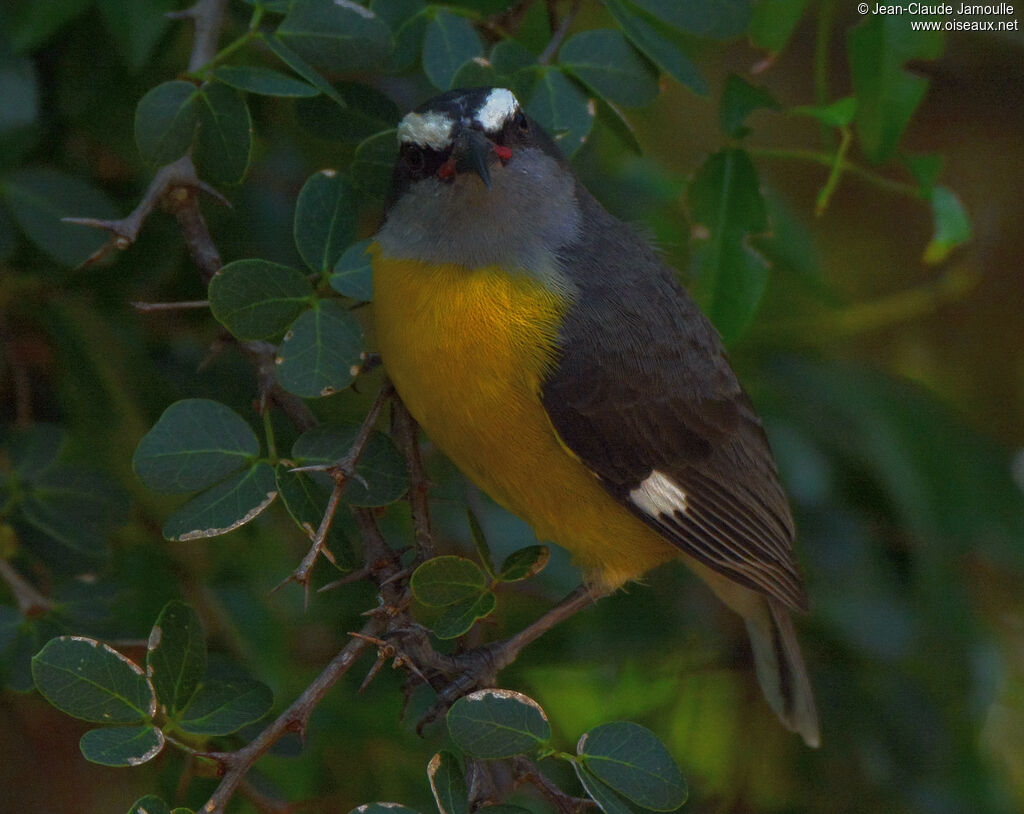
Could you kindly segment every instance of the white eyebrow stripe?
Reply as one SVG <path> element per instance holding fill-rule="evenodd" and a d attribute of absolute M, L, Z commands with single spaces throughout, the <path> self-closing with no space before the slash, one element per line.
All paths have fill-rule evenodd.
<path fill-rule="evenodd" d="M 499 131 L 519 107 L 518 101 L 512 92 L 504 88 L 494 88 L 489 94 L 484 104 L 476 114 L 475 121 L 482 127 L 485 132 L 492 133 Z"/>
<path fill-rule="evenodd" d="M 411 112 L 404 117 L 398 126 L 397 131 L 398 142 L 402 144 L 411 143 L 437 150 L 445 149 L 450 143 L 454 122 L 445 114 L 435 111 L 430 111 L 425 113 L 419 113 Z"/>

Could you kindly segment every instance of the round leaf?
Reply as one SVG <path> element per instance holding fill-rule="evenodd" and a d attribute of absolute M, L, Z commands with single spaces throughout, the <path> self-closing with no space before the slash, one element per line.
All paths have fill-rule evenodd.
<path fill-rule="evenodd" d="M 545 68 L 540 74 L 530 99 L 526 106 L 526 113 L 535 119 L 555 139 L 564 155 L 568 158 L 575 154 L 584 143 L 592 128 L 595 116 L 593 104 L 581 89 L 558 68 Z"/>
<path fill-rule="evenodd" d="M 180 601 L 174 600 L 165 605 L 151 631 L 148 643 L 146 662 L 147 673 L 154 688 L 159 703 L 170 713 L 182 709 L 188 702 L 206 671 L 207 657 L 205 637 L 197 614 L 190 606 Z"/>
<path fill-rule="evenodd" d="M 331 271 L 344 250 L 353 240 L 356 226 L 356 210 L 352 188 L 346 176 L 340 175 L 333 170 L 321 170 L 310 177 L 304 185 L 297 199 L 294 223 L 294 235 L 296 245 L 302 258 L 313 271 L 323 273 Z"/>
<path fill-rule="evenodd" d="M 165 522 L 162 532 L 166 539 L 181 541 L 211 537 L 227 533 L 249 522 L 263 512 L 277 496 L 275 476 L 273 468 L 265 462 L 261 462 L 200 494 L 172 514 Z"/>
<path fill-rule="evenodd" d="M 147 795 L 134 802 L 128 814 L 172 814 L 171 810 L 167 805 L 160 797 L 153 795 Z"/>
<path fill-rule="evenodd" d="M 590 772 L 579 762 L 574 762 L 573 767 L 584 790 L 604 814 L 636 814 L 635 810 L 622 798 Z"/>
<path fill-rule="evenodd" d="M 110 727 L 91 730 L 85 733 L 80 740 L 80 749 L 84 757 L 91 762 L 111 767 L 137 766 L 147 762 L 157 756 L 162 750 L 165 744 L 164 735 L 160 730 L 150 725 L 124 727 Z"/>
<path fill-rule="evenodd" d="M 631 722 L 615 722 L 597 726 L 581 737 L 577 745 L 577 752 L 586 768 L 610 787 L 643 808 L 659 811 L 673 811 L 685 802 L 687 795 L 687 785 L 677 765 L 664 745 L 649 729 Z"/>
<path fill-rule="evenodd" d="M 547 564 L 550 557 L 550 549 L 543 545 L 532 545 L 515 551 L 507 557 L 502 565 L 499 576 L 502 581 L 509 582 L 523 580 L 531 577 L 542 571 Z"/>
<path fill-rule="evenodd" d="M 608 101 L 626 106 L 642 106 L 654 100 L 658 93 L 657 74 L 616 29 L 597 29 L 578 33 L 564 43 L 559 54 L 559 64 Z"/>
<path fill-rule="evenodd" d="M 198 102 L 200 125 L 198 140 L 194 155 L 197 168 L 203 177 L 215 183 L 228 184 L 237 184 L 243 179 L 250 163 L 252 148 L 252 124 L 248 107 L 242 94 L 224 83 L 214 82 L 205 86 L 201 91 Z"/>
<path fill-rule="evenodd" d="M 278 382 L 288 391 L 302 397 L 313 398 L 331 395 L 348 386 L 356 375 L 362 362 L 363 338 L 359 324 L 349 312 L 335 301 L 317 300 L 317 306 L 301 314 L 293 324 L 279 347 L 278 366 Z"/>
<path fill-rule="evenodd" d="M 452 555 L 443 555 L 424 562 L 413 573 L 410 583 L 414 596 L 422 604 L 433 607 L 444 607 L 476 598 L 487 586 L 487 577 L 477 564 L 470 560 Z"/>
<path fill-rule="evenodd" d="M 476 621 L 489 615 L 495 610 L 497 602 L 495 594 L 488 590 L 478 595 L 448 607 L 445 611 L 432 626 L 433 633 L 440 639 L 446 640 L 456 638 L 463 635 L 470 630 Z"/>
<path fill-rule="evenodd" d="M 200 687 L 185 710 L 181 714 L 178 724 L 186 732 L 204 735 L 226 735 L 263 718 L 273 705 L 273 696 L 269 688 L 260 682 L 248 680 L 232 681 L 213 681 Z"/>
<path fill-rule="evenodd" d="M 286 16 L 277 28 L 276 36 L 313 65 L 328 71 L 342 73 L 357 70 L 364 71 L 380 63 L 393 47 L 392 35 L 386 24 L 372 11 L 353 2 L 321 2 L 317 0 L 295 0 Z"/>
<path fill-rule="evenodd" d="M 133 723 L 152 717 L 156 712 L 156 700 L 153 689 L 141 668 L 106 644 L 82 637 L 66 636 L 52 639 L 32 658 L 32 673 L 37 689 L 51 704 L 67 714 L 88 721 L 103 723 Z"/>
<path fill-rule="evenodd" d="M 263 95 L 297 98 L 304 97 L 315 97 L 321 92 L 306 82 L 268 68 L 257 66 L 224 66 L 216 69 L 213 75 L 217 80 L 240 90 Z"/>
<path fill-rule="evenodd" d="M 136 142 L 143 159 L 155 166 L 170 163 L 184 155 L 191 147 L 199 114 L 198 100 L 200 92 L 196 85 L 186 81 L 174 80 L 157 86 L 144 95 L 137 105 L 134 125 Z"/>
<path fill-rule="evenodd" d="M 210 486 L 249 463 L 260 451 L 259 442 L 249 425 L 236 413 L 221 403 L 204 399 L 190 399 L 177 402 L 168 407 L 154 426 L 140 441 L 133 458 L 133 469 L 146 486 L 156 491 L 175 493 L 190 492 Z"/>
<path fill-rule="evenodd" d="M 343 295 L 362 301 L 371 301 L 373 292 L 372 285 L 372 268 L 370 256 L 366 253 L 373 239 L 367 239 L 354 244 L 344 251 L 338 260 L 329 279 L 332 289 Z"/>
<path fill-rule="evenodd" d="M 213 314 L 233 335 L 244 340 L 265 339 L 281 334 L 312 300 L 313 289 L 305 275 L 293 268 L 261 259 L 246 259 L 229 263 L 215 275 L 209 286 L 210 307 Z"/>
<path fill-rule="evenodd" d="M 407 471 L 404 459 L 397 450 L 389 437 L 379 432 L 372 432 L 355 467 L 358 477 L 351 478 L 344 493 L 344 499 L 351 505 L 370 507 L 388 505 L 401 497 L 407 489 Z M 335 464 L 348 454 L 360 430 L 359 425 L 334 423 L 320 425 L 301 436 L 293 446 L 293 456 L 302 464 Z"/>
<path fill-rule="evenodd" d="M 464 773 L 455 755 L 447 750 L 434 755 L 428 765 L 427 771 L 432 792 L 440 814 L 469 814 L 469 804 Z"/>
<path fill-rule="evenodd" d="M 474 692 L 458 700 L 450 709 L 447 716 L 449 732 L 458 746 L 471 756 L 484 759 L 495 759 L 511 757 L 528 751 L 546 742 L 551 736 L 550 726 L 543 710 L 534 700 L 520 693 L 497 689 L 487 689 Z"/>
<path fill-rule="evenodd" d="M 423 43 L 422 61 L 424 73 L 433 85 L 442 90 L 450 89 L 457 72 L 467 61 L 482 54 L 483 48 L 481 40 L 470 22 L 465 18 L 440 9 L 427 26 Z"/>

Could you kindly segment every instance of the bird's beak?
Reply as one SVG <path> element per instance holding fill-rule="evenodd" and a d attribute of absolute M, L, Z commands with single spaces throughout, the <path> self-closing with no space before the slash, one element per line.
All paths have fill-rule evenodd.
<path fill-rule="evenodd" d="M 493 143 L 480 131 L 467 127 L 456 136 L 452 153 L 457 172 L 471 171 L 476 173 L 481 179 L 486 187 L 490 189 L 491 181 L 488 163 L 488 158 L 494 147 Z"/>

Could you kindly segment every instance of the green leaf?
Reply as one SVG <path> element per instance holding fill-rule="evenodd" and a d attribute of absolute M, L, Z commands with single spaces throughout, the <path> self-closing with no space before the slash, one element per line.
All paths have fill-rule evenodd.
<path fill-rule="evenodd" d="M 513 40 L 499 40 L 493 47 L 489 55 L 489 59 L 494 68 L 499 74 L 510 77 L 520 71 L 537 67 L 537 56 L 521 44 Z"/>
<path fill-rule="evenodd" d="M 10 29 L 6 31 L 15 50 L 20 53 L 33 51 L 50 39 L 54 33 L 82 13 L 89 4 L 88 0 L 49 0 L 45 3 L 35 2 L 24 2 L 18 7 L 9 23 L 5 20 L 5 25 L 10 25 Z"/>
<path fill-rule="evenodd" d="M 617 29 L 597 29 L 582 32 L 572 37 L 564 43 L 559 52 L 559 64 L 600 96 L 613 103 L 631 107 L 638 107 L 653 101 L 658 95 L 657 74 L 646 60 L 632 47 Z"/>
<path fill-rule="evenodd" d="M 200 686 L 177 722 L 185 732 L 202 735 L 227 735 L 264 717 L 273 705 L 273 696 L 269 688 L 260 682 L 251 680 L 211 681 Z"/>
<path fill-rule="evenodd" d="M 79 745 L 83 756 L 92 763 L 114 767 L 137 766 L 154 759 L 164 749 L 165 741 L 163 732 L 149 724 L 137 726 L 119 727 L 108 727 L 88 731 L 81 737 Z"/>
<path fill-rule="evenodd" d="M 251 117 L 244 96 L 237 90 L 223 83 L 213 82 L 204 86 L 198 102 L 200 127 L 194 157 L 199 174 L 214 183 L 235 184 L 242 182 L 250 162 L 253 145 Z"/>
<path fill-rule="evenodd" d="M 456 701 L 447 714 L 448 731 L 458 746 L 469 755 L 483 759 L 497 759 L 510 757 L 527 752 L 547 742 L 551 735 L 550 726 L 543 710 L 534 700 L 520 693 L 499 689 L 486 689 L 473 692 Z"/>
<path fill-rule="evenodd" d="M 45 553 L 51 556 L 66 556 L 70 553 L 79 554 L 91 559 L 106 556 L 111 528 L 122 522 L 127 511 L 127 499 L 122 490 L 105 475 L 92 470 L 59 467 L 51 469 L 37 478 L 32 489 L 26 493 L 20 506 L 20 519 L 44 535 L 47 540 L 62 547 L 56 551 L 48 549 Z M 40 540 L 26 540 L 34 549 Z"/>
<path fill-rule="evenodd" d="M 191 147 L 199 117 L 199 89 L 192 83 L 180 80 L 174 80 L 158 85 L 143 96 L 136 108 L 134 127 L 137 146 L 143 159 L 153 165 L 159 166 L 170 163 L 184 155 Z"/>
<path fill-rule="evenodd" d="M 357 147 L 350 172 L 353 181 L 360 193 L 380 199 L 384 199 L 390 190 L 393 170 L 398 151 L 396 134 L 396 130 L 392 128 L 369 137 Z"/>
<path fill-rule="evenodd" d="M 344 249 L 354 238 L 356 227 L 356 210 L 352 187 L 347 177 L 332 170 L 324 169 L 309 177 L 298 195 L 294 220 L 294 235 L 296 245 L 302 258 L 313 271 L 324 274 L 331 271 Z"/>
<path fill-rule="evenodd" d="M 318 71 L 280 39 L 272 34 L 263 34 L 262 38 L 272 52 L 295 72 L 323 94 L 342 107 L 346 107 L 346 103 L 334 88 Z"/>
<path fill-rule="evenodd" d="M 718 39 L 728 39 L 739 36 L 745 32 L 751 17 L 752 0 L 687 0 L 683 3 L 678 0 L 631 0 L 632 3 L 670 26 L 697 36 Z"/>
<path fill-rule="evenodd" d="M 353 380 L 361 365 L 363 349 L 362 331 L 357 321 L 346 309 L 334 301 L 320 299 L 316 306 L 301 314 L 291 326 L 279 348 L 278 365 L 278 382 L 288 391 L 304 398 L 313 398 L 331 395 L 347 387 Z"/>
<path fill-rule="evenodd" d="M 588 796 L 596 802 L 603 814 L 636 814 L 635 810 L 622 798 L 590 772 L 579 762 L 574 762 L 573 767 L 581 784 Z"/>
<path fill-rule="evenodd" d="M 106 644 L 82 637 L 63 636 L 51 640 L 32 658 L 32 673 L 37 689 L 51 704 L 70 716 L 97 723 L 133 723 L 148 719 L 156 714 L 156 700 L 153 689 L 141 668 Z"/>
<path fill-rule="evenodd" d="M 970 220 L 959 198 L 952 190 L 940 185 L 933 188 L 930 198 L 935 227 L 934 235 L 924 252 L 923 261 L 929 264 L 937 264 L 943 262 L 953 249 L 969 241 L 973 235 Z"/>
<path fill-rule="evenodd" d="M 519 549 L 508 556 L 503 563 L 498 577 L 504 582 L 512 582 L 527 579 L 537 574 L 545 568 L 550 558 L 550 549 L 544 545 L 533 545 Z"/>
<path fill-rule="evenodd" d="M 239 339 L 248 340 L 268 339 L 280 335 L 314 299 L 313 288 L 304 274 L 293 268 L 261 259 L 243 259 L 225 265 L 213 278 L 208 289 L 211 310 L 215 318 Z"/>
<path fill-rule="evenodd" d="M 360 142 L 384 129 L 392 128 L 399 117 L 398 108 L 390 98 L 375 88 L 356 82 L 336 82 L 334 86 L 345 102 L 344 108 L 334 104 L 324 96 L 299 100 L 295 106 L 295 116 L 300 125 L 318 138 L 357 146 Z"/>
<path fill-rule="evenodd" d="M 12 470 L 23 480 L 34 481 L 51 469 L 57 462 L 64 443 L 65 433 L 59 426 L 51 424 L 36 424 L 26 429 L 14 429 L 8 442 L 8 455 Z"/>
<path fill-rule="evenodd" d="M 524 111 L 535 120 L 555 139 L 566 158 L 571 158 L 582 146 L 592 129 L 595 116 L 595 107 L 582 90 L 559 69 L 546 67 L 541 72 Z"/>
<path fill-rule="evenodd" d="M 473 26 L 467 19 L 444 10 L 437 10 L 426 28 L 423 44 L 422 59 L 423 70 L 428 79 L 436 88 L 447 90 L 453 87 L 452 82 L 458 70 L 469 60 L 483 54 L 483 45 Z"/>
<path fill-rule="evenodd" d="M 0 181 L 0 189 L 12 215 L 23 232 L 37 247 L 62 264 L 73 267 L 81 265 L 107 243 L 108 236 L 99 230 L 62 222 L 63 217 L 92 217 L 102 219 L 115 219 L 118 213 L 103 193 L 81 179 L 54 170 L 29 168 L 15 171 Z"/>
<path fill-rule="evenodd" d="M 498 74 L 487 60 L 479 56 L 466 61 L 456 72 L 451 81 L 451 87 L 456 88 L 487 87 L 495 87 L 501 85 Z"/>
<path fill-rule="evenodd" d="M 144 66 L 169 23 L 167 14 L 176 8 L 175 0 L 134 0 L 128 4 L 120 0 L 97 0 L 101 15 L 115 45 L 119 49 L 124 60 L 135 71 Z"/>
<path fill-rule="evenodd" d="M 720 109 L 720 124 L 726 135 L 734 138 L 746 134 L 744 124 L 749 114 L 758 109 L 780 110 L 780 106 L 765 88 L 752 85 L 737 75 L 731 73 L 727 78 Z"/>
<path fill-rule="evenodd" d="M 497 602 L 495 594 L 488 590 L 480 594 L 450 606 L 445 610 L 432 626 L 433 633 L 440 639 L 444 640 L 453 639 L 463 635 L 470 630 L 476 621 L 489 615 L 495 610 Z"/>
<path fill-rule="evenodd" d="M 673 811 L 684 803 L 688 795 L 687 786 L 679 768 L 662 742 L 648 728 L 629 722 L 614 722 L 598 726 L 583 735 L 577 745 L 577 752 L 587 769 L 614 790 L 643 808 L 658 811 Z"/>
<path fill-rule="evenodd" d="M 394 74 L 404 72 L 419 60 L 425 31 L 430 19 L 427 5 L 421 0 L 372 0 L 370 8 L 386 22 L 393 33 L 395 42 L 394 49 L 384 66 L 386 72 Z"/>
<path fill-rule="evenodd" d="M 168 407 L 154 426 L 140 441 L 133 458 L 133 469 L 146 486 L 156 491 L 175 493 L 192 492 L 212 485 L 251 462 L 260 452 L 259 441 L 247 422 L 224 404 L 206 399 L 187 399 L 175 403 Z"/>
<path fill-rule="evenodd" d="M 494 576 L 496 572 L 491 553 L 484 531 L 473 509 L 467 506 L 466 513 L 473 543 L 478 556 L 483 565 L 484 569 L 489 576 Z"/>
<path fill-rule="evenodd" d="M 380 64 L 393 48 L 393 38 L 387 25 L 372 11 L 353 2 L 322 2 L 318 0 L 296 0 L 276 31 L 276 37 L 283 41 L 301 57 L 319 68 L 333 72 L 367 71 Z"/>
<path fill-rule="evenodd" d="M 942 32 L 914 31 L 906 15 L 872 15 L 848 32 L 847 42 L 854 92 L 858 100 L 856 122 L 857 131 L 862 148 L 870 161 L 880 163 L 892 156 L 906 127 L 927 91 L 928 79 L 904 70 L 903 65 L 911 59 L 925 60 L 938 58 L 943 49 L 944 40 Z"/>
<path fill-rule="evenodd" d="M 660 33 L 640 16 L 636 14 L 621 0 L 601 0 L 632 44 L 664 71 L 697 94 L 705 96 L 709 93 L 709 87 L 697 67 L 686 53 L 675 43 Z"/>
<path fill-rule="evenodd" d="M 151 631 L 147 647 L 146 670 L 155 691 L 158 701 L 168 713 L 173 714 L 185 707 L 206 671 L 207 657 L 205 637 L 198 615 L 190 606 L 174 599 L 165 605 Z"/>
<path fill-rule="evenodd" d="M 329 279 L 330 287 L 340 294 L 361 301 L 371 301 L 373 297 L 371 259 L 367 251 L 372 242 L 372 238 L 358 242 L 347 248 L 335 264 Z"/>
<path fill-rule="evenodd" d="M 351 505 L 371 507 L 387 505 L 399 499 L 407 490 L 407 473 L 405 461 L 388 435 L 374 430 L 369 437 L 356 466 L 357 477 L 351 478 L 344 493 L 344 500 Z M 360 430 L 359 424 L 324 423 L 303 434 L 293 445 L 292 454 L 301 464 L 334 464 L 346 456 L 353 445 Z"/>
<path fill-rule="evenodd" d="M 766 286 L 768 270 L 765 261 L 748 244 L 749 237 L 765 231 L 768 225 L 756 171 L 746 152 L 735 148 L 713 154 L 699 169 L 689 184 L 688 195 L 695 231 L 702 236 L 693 248 L 693 264 L 699 300 L 727 343 L 739 337 L 752 321 Z"/>
<path fill-rule="evenodd" d="M 828 126 L 837 128 L 849 126 L 853 122 L 857 107 L 857 99 L 853 96 L 848 96 L 826 105 L 818 106 L 800 106 L 789 109 L 789 113 L 793 114 L 810 116 Z"/>
<path fill-rule="evenodd" d="M 159 797 L 155 795 L 147 795 L 133 802 L 128 814 L 172 814 L 171 810 L 165 802 Z"/>
<path fill-rule="evenodd" d="M 464 774 L 456 756 L 451 752 L 446 750 L 438 753 L 430 760 L 427 771 L 432 792 L 440 814 L 469 814 L 470 808 Z"/>
<path fill-rule="evenodd" d="M 922 196 L 929 197 L 936 184 L 943 167 L 943 156 L 939 154 L 921 154 L 917 155 L 903 155 L 903 161 L 919 186 Z"/>
<path fill-rule="evenodd" d="M 164 537 L 169 540 L 184 541 L 221 535 L 230 532 L 251 521 L 265 510 L 277 496 L 276 482 L 273 468 L 265 462 L 260 462 L 201 493 L 177 510 L 166 520 L 162 530 Z"/>
<path fill-rule="evenodd" d="M 240 90 L 262 95 L 293 98 L 312 97 L 319 95 L 320 91 L 305 81 L 287 75 L 275 70 L 259 66 L 223 66 L 216 69 L 213 75 L 216 80 Z"/>
<path fill-rule="evenodd" d="M 774 54 L 783 50 L 801 19 L 808 4 L 808 0 L 761 0 L 753 5 L 753 12 L 749 28 L 750 37 L 754 45 Z"/>
<path fill-rule="evenodd" d="M 420 565 L 414 572 L 410 581 L 410 586 L 415 597 L 422 604 L 433 607 L 444 607 L 474 598 L 487 588 L 488 583 L 487 576 L 475 562 L 464 558 L 452 555 L 443 555 L 428 560 Z"/>

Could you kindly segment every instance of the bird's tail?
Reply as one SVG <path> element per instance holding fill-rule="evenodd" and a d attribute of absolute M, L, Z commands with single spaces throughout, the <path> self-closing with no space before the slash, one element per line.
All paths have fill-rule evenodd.
<path fill-rule="evenodd" d="M 757 677 L 767 701 L 787 728 L 800 734 L 810 748 L 820 745 L 819 724 L 812 689 L 788 609 L 774 598 L 766 598 L 768 612 L 744 616 L 753 651 Z"/>

